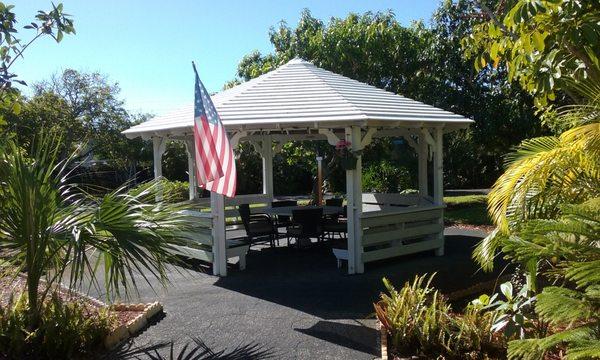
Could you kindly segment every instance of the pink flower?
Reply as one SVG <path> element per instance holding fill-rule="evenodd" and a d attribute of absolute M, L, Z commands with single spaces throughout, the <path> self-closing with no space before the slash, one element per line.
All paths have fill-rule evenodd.
<path fill-rule="evenodd" d="M 340 139 L 336 145 L 336 149 L 339 150 L 349 149 L 351 146 L 351 142 L 347 141 L 343 139 L 341 141 Z"/>

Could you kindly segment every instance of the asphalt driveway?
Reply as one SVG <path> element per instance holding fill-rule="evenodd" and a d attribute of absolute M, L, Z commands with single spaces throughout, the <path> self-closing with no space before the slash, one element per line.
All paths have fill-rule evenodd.
<path fill-rule="evenodd" d="M 433 284 L 446 293 L 495 278 L 496 274 L 483 274 L 470 259 L 472 248 L 479 238 L 461 235 L 446 236 L 446 256 L 434 257 L 432 251 L 365 265 L 365 274 L 349 276 L 337 268 L 335 259 L 330 249 L 323 247 L 304 250 L 291 249 L 286 247 L 252 249 L 247 258 L 247 269 L 243 272 L 232 266 L 227 277 L 220 278 L 207 274 L 210 269 L 203 264 L 190 262 L 188 269 L 172 268 L 169 274 L 172 286 L 154 291 L 140 282 L 140 301 L 148 302 L 159 300 L 164 306 L 165 314 L 111 357 L 134 357 L 133 352 L 158 347 L 157 352 L 168 358 L 171 342 L 176 353 L 189 343 L 188 351 L 197 346 L 192 339 L 200 341 L 214 352 L 219 354 L 218 358 L 330 359 L 372 359 L 378 355 L 377 331 L 372 316 L 372 305 L 382 288 L 381 278 L 385 276 L 399 287 L 417 274 L 438 272 Z M 149 356 L 136 354 L 143 359 Z"/>

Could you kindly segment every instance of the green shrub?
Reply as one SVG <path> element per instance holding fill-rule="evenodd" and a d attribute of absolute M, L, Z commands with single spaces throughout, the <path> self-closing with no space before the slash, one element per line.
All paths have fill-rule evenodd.
<path fill-rule="evenodd" d="M 162 190 L 162 197 L 165 202 L 174 203 L 185 201 L 189 199 L 189 187 L 188 182 L 178 181 L 173 181 L 165 179 L 160 179 L 160 186 Z M 143 183 L 129 190 L 128 194 L 132 196 L 137 196 L 141 194 L 141 193 L 150 189 L 154 188 L 153 181 Z M 147 200 L 152 200 L 154 194 L 148 194 L 150 195 Z"/>
<path fill-rule="evenodd" d="M 394 355 L 403 355 L 408 356 L 417 355 L 435 358 L 454 359 L 487 359 L 502 357 L 504 347 L 502 339 L 492 334 L 491 328 L 496 316 L 495 312 L 484 310 L 484 305 L 478 302 L 474 302 L 467 306 L 462 315 L 453 313 L 451 307 L 439 292 L 430 286 L 433 276 L 428 277 L 425 275 L 416 277 L 412 283 L 407 282 L 401 290 L 397 291 L 387 279 L 383 279 L 388 294 L 381 294 L 381 300 L 374 305 L 377 317 L 390 336 L 390 348 Z"/>
<path fill-rule="evenodd" d="M 382 193 L 394 193 L 411 188 L 411 175 L 406 168 L 397 165 L 388 160 L 383 160 L 368 166 L 364 169 L 362 178 L 363 182 L 363 190 L 368 191 Z"/>
<path fill-rule="evenodd" d="M 508 353 L 511 359 L 535 360 L 564 354 L 565 359 L 600 359 L 600 196 L 580 204 L 560 205 L 561 215 L 556 219 L 535 219 L 524 222 L 518 230 L 508 239 L 504 241 L 502 250 L 512 261 L 535 268 L 529 275 L 530 282 L 535 290 L 545 283 L 544 279 L 552 280 L 552 286 L 545 286 L 535 297 L 534 308 L 537 321 L 548 325 L 547 332 L 529 332 L 520 338 L 509 342 Z"/>
<path fill-rule="evenodd" d="M 84 356 L 102 348 L 104 340 L 114 325 L 115 319 L 104 309 L 98 309 L 80 302 L 64 302 L 56 293 L 49 297 L 42 306 L 39 326 L 35 329 L 28 329 L 27 301 L 25 293 L 15 298 L 11 298 L 6 307 L 0 307 L 0 357 L 19 359 L 24 358 L 47 359 L 71 358 Z"/>

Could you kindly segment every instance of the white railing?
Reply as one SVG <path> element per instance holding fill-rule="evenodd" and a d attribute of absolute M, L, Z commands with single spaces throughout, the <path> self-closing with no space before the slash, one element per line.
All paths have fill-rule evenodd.
<path fill-rule="evenodd" d="M 423 251 L 443 248 L 443 205 L 415 205 L 404 207 L 382 206 L 382 210 L 363 212 L 361 216 L 361 237 L 363 253 L 361 258 L 365 262 L 369 262 Z"/>

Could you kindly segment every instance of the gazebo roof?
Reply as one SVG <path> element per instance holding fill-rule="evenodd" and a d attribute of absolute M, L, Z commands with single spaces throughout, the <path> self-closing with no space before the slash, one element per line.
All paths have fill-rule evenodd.
<path fill-rule="evenodd" d="M 256 78 L 211 96 L 223 123 L 227 130 L 248 130 L 277 131 L 312 128 L 342 128 L 350 125 L 417 128 L 422 127 L 444 126 L 447 131 L 466 127 L 473 121 L 464 117 L 378 88 L 320 68 L 309 62 L 299 59 L 294 59 L 276 69 Z M 147 138 L 157 135 L 162 136 L 179 136 L 191 134 L 193 125 L 193 104 L 168 114 L 156 117 L 122 132 L 129 138 L 140 136 Z"/>

